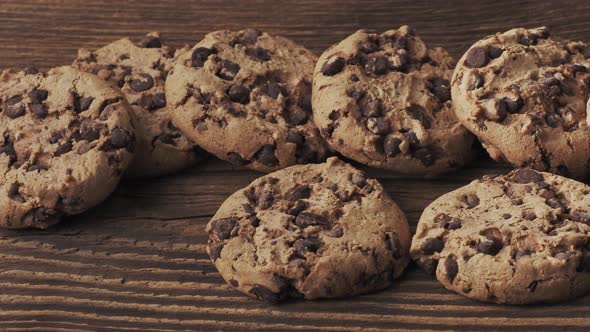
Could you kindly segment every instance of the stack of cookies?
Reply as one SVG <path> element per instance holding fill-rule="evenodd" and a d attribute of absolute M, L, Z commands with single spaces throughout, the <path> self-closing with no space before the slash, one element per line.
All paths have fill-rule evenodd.
<path fill-rule="evenodd" d="M 0 166 L 3 176 L 3 189 L 0 193 L 0 226 L 10 228 L 48 228 L 63 216 L 78 214 L 100 203 L 113 191 L 122 177 L 149 177 L 166 175 L 194 165 L 210 154 L 238 166 L 268 173 L 227 198 L 206 228 L 210 238 L 207 251 L 225 281 L 246 295 L 271 302 L 352 296 L 384 289 L 394 283 L 412 259 L 451 291 L 482 301 L 516 304 L 559 301 L 581 295 L 590 289 L 590 188 L 582 183 L 590 171 L 590 136 L 587 111 L 590 92 L 590 46 L 549 36 L 547 29 L 515 29 L 477 41 L 457 63 L 443 48 L 429 48 L 410 26 L 380 33 L 361 30 L 329 48 L 319 57 L 290 40 L 253 29 L 212 32 L 194 46 L 177 49 L 163 45 L 158 33 L 149 33 L 138 45 L 126 38 L 94 51 L 81 49 L 74 64 L 40 73 L 31 67 L 19 72 L 7 70 L 0 74 Z M 405 215 L 377 181 L 337 158 L 336 154 L 362 164 L 410 175 L 437 177 L 468 164 L 478 154 L 478 139 L 493 159 L 510 163 L 517 169 L 505 175 L 484 177 L 435 200 L 422 214 L 413 240 Z"/>

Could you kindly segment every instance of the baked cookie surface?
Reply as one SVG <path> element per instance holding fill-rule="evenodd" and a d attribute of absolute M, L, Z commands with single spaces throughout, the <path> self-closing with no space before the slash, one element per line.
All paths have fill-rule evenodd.
<path fill-rule="evenodd" d="M 291 298 L 315 299 L 350 296 L 382 289 L 391 285 L 394 279 L 401 275 L 409 260 L 410 233 L 407 221 L 403 213 L 376 180 L 366 178 L 362 172 L 332 156 L 326 163 L 293 166 L 262 177 L 230 196 L 219 209 L 208 225 L 209 240 L 208 253 L 222 276 L 230 285 L 246 295 L 271 302 L 277 302 Z"/>
<path fill-rule="evenodd" d="M 590 187 L 582 183 L 556 175 L 527 169 L 520 169 L 501 176 L 488 176 L 440 197 L 425 209 L 420 219 L 411 247 L 412 258 L 429 273 L 436 274 L 437 279 L 448 289 L 470 298 L 482 301 L 512 304 L 524 304 L 567 300 L 586 293 L 590 288 Z"/>
<path fill-rule="evenodd" d="M 296 164 L 321 161 L 325 158 L 327 147 L 312 120 L 311 105 L 311 79 L 316 57 L 305 48 L 285 38 L 271 35 L 252 29 L 237 32 L 221 31 L 210 33 L 189 51 L 179 57 L 166 83 L 166 94 L 175 124 L 191 139 L 209 152 L 236 165 L 244 166 L 260 171 L 268 172 Z"/>
<path fill-rule="evenodd" d="M 58 222 L 61 216 L 80 213 L 96 205 L 107 197 L 114 189 L 131 161 L 135 138 L 129 114 L 129 106 L 122 95 L 108 83 L 91 74 L 81 72 L 71 67 L 60 67 L 43 74 L 32 70 L 17 72 L 6 70 L 0 74 L 0 170 L 1 177 L 0 204 L 0 226 L 10 228 L 45 228 Z"/>
<path fill-rule="evenodd" d="M 475 43 L 459 61 L 452 80 L 452 94 L 457 116 L 468 129 L 478 136 L 493 159 L 506 161 L 517 167 L 528 167 L 580 179 L 586 178 L 589 170 L 590 154 L 590 135 L 586 105 L 589 96 L 590 62 L 590 48 L 584 43 L 564 40 L 551 37 L 547 28 L 527 29 L 520 28 L 490 36 Z"/>
<path fill-rule="evenodd" d="M 324 137 L 331 147 L 347 157 L 367 165 L 409 174 L 434 175 L 458 168 L 474 157 L 473 143 L 475 139 L 457 120 L 452 108 L 450 89 L 450 80 L 455 62 L 443 48 L 429 48 L 409 26 L 403 26 L 396 30 L 387 31 L 381 34 L 360 30 L 325 51 L 317 63 L 314 71 L 313 102 L 314 119 Z"/>
<path fill-rule="evenodd" d="M 172 66 L 174 58 L 183 51 L 162 45 L 159 33 L 155 32 L 146 35 L 144 39 L 137 45 L 127 38 L 121 39 L 94 51 L 80 49 L 73 66 L 81 70 L 95 74 L 119 87 L 131 105 L 133 111 L 137 140 L 136 155 L 126 174 L 130 177 L 141 177 L 156 176 L 174 172 L 195 164 L 204 157 L 205 153 L 185 137 L 172 123 L 171 114 L 167 107 L 164 86 L 166 78 Z"/>

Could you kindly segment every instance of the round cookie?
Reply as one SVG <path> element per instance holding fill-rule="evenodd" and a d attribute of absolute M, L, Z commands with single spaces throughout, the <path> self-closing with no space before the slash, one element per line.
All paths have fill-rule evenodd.
<path fill-rule="evenodd" d="M 475 43 L 463 56 L 458 63 L 452 79 L 452 95 L 456 113 L 461 122 L 480 139 L 492 158 L 496 160 L 506 161 L 517 167 L 528 167 L 580 179 L 586 178 L 589 170 L 590 154 L 590 133 L 587 121 L 586 103 L 589 97 L 590 59 L 590 48 L 584 43 L 551 38 L 546 28 L 528 29 L 520 28 L 490 36 Z"/>
<path fill-rule="evenodd" d="M 180 132 L 172 122 L 170 113 L 166 105 L 166 100 L 164 92 L 164 83 L 171 67 L 175 56 L 183 50 L 177 52 L 174 48 L 163 46 L 158 32 L 149 34 L 137 45 L 127 38 L 116 41 L 95 51 L 84 49 L 78 50 L 78 57 L 74 62 L 73 66 L 81 70 L 95 74 L 119 87 L 131 105 L 133 111 L 137 140 L 136 155 L 126 174 L 130 177 L 141 177 L 156 176 L 174 172 L 195 164 L 204 157 L 204 152 L 197 147 L 184 136 Z"/>
<path fill-rule="evenodd" d="M 362 172 L 332 156 L 323 164 L 297 165 L 262 177 L 230 196 L 219 209 L 207 226 L 209 237 L 208 253 L 222 276 L 230 285 L 246 295 L 271 302 L 277 302 L 292 298 L 312 299 L 350 296 L 382 289 L 391 285 L 394 279 L 401 275 L 409 260 L 410 233 L 407 221 L 403 213 L 376 180 L 366 178 Z"/>
<path fill-rule="evenodd" d="M 129 106 L 122 95 L 108 83 L 91 74 L 81 72 L 71 67 L 60 67 L 43 74 L 32 70 L 17 72 L 5 70 L 0 75 L 0 175 L 0 226 L 10 228 L 45 228 L 58 222 L 61 216 L 81 213 L 103 201 L 115 188 L 131 160 L 135 139 L 129 113 Z"/>
<path fill-rule="evenodd" d="M 236 165 L 246 166 L 255 170 L 268 172 L 299 163 L 317 162 L 325 158 L 327 148 L 312 120 L 311 107 L 311 87 L 312 73 L 316 58 L 310 51 L 286 38 L 275 36 L 252 29 L 248 29 L 239 32 L 221 31 L 210 33 L 189 51 L 179 57 L 166 82 L 166 93 L 175 123 L 188 137 L 209 152 Z"/>
<path fill-rule="evenodd" d="M 524 304 L 565 300 L 584 294 L 590 289 L 590 187 L 577 181 L 549 173 L 537 172 L 531 169 L 520 169 L 501 176 L 488 176 L 440 197 L 425 209 L 420 219 L 411 247 L 412 258 L 429 273 L 435 273 L 438 280 L 448 289 L 470 298 L 482 301 L 512 304 Z"/>
<path fill-rule="evenodd" d="M 403 26 L 396 30 L 387 31 L 381 34 L 360 30 L 324 52 L 315 66 L 313 86 L 313 103 L 314 119 L 328 143 L 341 154 L 364 164 L 408 174 L 435 175 L 460 167 L 473 158 L 475 154 L 473 147 L 474 138 L 456 119 L 452 107 L 449 82 L 455 62 L 446 51 L 440 48 L 429 49 L 419 36 L 408 26 Z"/>

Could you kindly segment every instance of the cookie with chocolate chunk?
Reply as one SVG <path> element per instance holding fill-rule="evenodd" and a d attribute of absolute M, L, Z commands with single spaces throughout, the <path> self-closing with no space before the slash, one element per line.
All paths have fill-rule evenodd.
<path fill-rule="evenodd" d="M 425 209 L 420 219 L 411 247 L 412 258 L 429 273 L 436 274 L 437 279 L 448 289 L 470 298 L 482 301 L 512 304 L 523 304 L 561 301 L 585 294 L 590 288 L 590 187 L 577 181 L 549 173 L 539 172 L 529 169 L 518 169 L 505 175 L 485 177 L 438 198 Z"/>
<path fill-rule="evenodd" d="M 207 226 L 209 237 L 208 253 L 224 279 L 233 287 L 248 296 L 271 302 L 277 302 L 289 299 L 310 299 L 343 297 L 370 292 L 388 287 L 402 274 L 409 260 L 410 233 L 406 217 L 377 181 L 366 177 L 364 173 L 332 156 L 323 164 L 296 165 L 259 178 L 243 189 L 235 193 L 224 202 Z"/>
<path fill-rule="evenodd" d="M 473 158 L 475 154 L 473 147 L 474 138 L 457 120 L 452 108 L 449 82 L 455 62 L 446 51 L 440 48 L 428 48 L 421 38 L 408 26 L 403 26 L 396 30 L 392 30 L 379 34 L 362 29 L 327 50 L 320 58 L 315 68 L 313 87 L 313 103 L 314 119 L 324 137 L 333 148 L 345 156 L 367 165 L 409 174 L 426 175 L 435 175 L 460 167 Z"/>
<path fill-rule="evenodd" d="M 186 138 L 176 127 L 172 122 L 171 115 L 166 104 L 166 99 L 164 91 L 164 84 L 173 62 L 174 58 L 184 50 L 179 50 L 163 45 L 158 32 L 147 34 L 137 45 L 127 38 L 121 39 L 94 51 L 83 49 L 78 50 L 78 57 L 74 62 L 73 66 L 81 70 L 95 74 L 119 87 L 131 105 L 135 122 L 137 141 L 136 155 L 126 174 L 130 177 L 139 177 L 156 176 L 174 172 L 195 164 L 204 157 L 204 152 Z"/>
<path fill-rule="evenodd" d="M 311 79 L 316 57 L 305 48 L 283 37 L 275 36 L 252 29 L 248 29 L 239 32 L 221 31 L 210 33 L 189 51 L 179 57 L 166 82 L 166 94 L 174 122 L 183 133 L 206 150 L 220 158 L 237 165 L 267 172 L 300 163 L 318 162 L 325 158 L 327 148 L 312 120 L 311 105 Z"/>
<path fill-rule="evenodd" d="M 580 179 L 587 178 L 590 162 L 590 130 L 588 126 L 586 103 L 589 97 L 590 65 L 590 47 L 582 42 L 570 41 L 551 36 L 546 28 L 528 29 L 519 28 L 484 38 L 472 45 L 459 61 L 452 80 L 452 93 L 456 114 L 463 124 L 478 137 L 493 159 L 508 162 L 517 167 L 527 167 Z"/>
<path fill-rule="evenodd" d="M 130 118 L 130 108 L 122 94 L 106 82 L 93 75 L 68 67 L 59 67 L 42 74 L 32 70 L 18 72 L 6 70 L 0 74 L 0 226 L 8 228 L 45 228 L 58 222 L 62 216 L 81 213 L 103 201 L 114 189 L 131 161 L 135 142 L 134 132 Z"/>

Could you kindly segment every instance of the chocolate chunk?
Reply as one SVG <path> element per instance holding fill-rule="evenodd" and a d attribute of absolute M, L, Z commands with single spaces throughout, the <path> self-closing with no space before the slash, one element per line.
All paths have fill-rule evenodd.
<path fill-rule="evenodd" d="M 358 46 L 359 50 L 363 52 L 364 53 L 372 53 L 378 50 L 379 50 L 379 46 L 376 40 L 369 39 L 364 41 L 359 42 Z"/>
<path fill-rule="evenodd" d="M 10 118 L 13 119 L 23 116 L 26 112 L 25 107 L 23 104 L 19 103 L 17 104 L 8 104 L 5 109 L 4 112 L 5 115 Z"/>
<path fill-rule="evenodd" d="M 69 141 L 65 143 L 60 145 L 59 145 L 54 154 L 56 157 L 64 154 L 72 150 L 73 145 L 72 142 Z"/>
<path fill-rule="evenodd" d="M 31 99 L 31 103 L 36 104 L 38 104 L 44 101 L 48 98 L 48 91 L 43 89 L 39 89 L 35 88 L 28 93 L 29 98 Z"/>
<path fill-rule="evenodd" d="M 275 149 L 275 145 L 271 144 L 268 144 L 264 145 L 255 153 L 254 158 L 264 165 L 272 167 L 279 165 L 279 161 L 274 154 Z"/>
<path fill-rule="evenodd" d="M 367 129 L 374 134 L 379 135 L 384 135 L 390 132 L 390 126 L 389 121 L 382 117 L 377 118 L 373 117 L 367 120 Z"/>
<path fill-rule="evenodd" d="M 539 182 L 543 181 L 543 176 L 539 173 L 531 169 L 520 169 L 516 171 L 513 174 L 512 178 L 516 183 L 523 184 L 534 182 Z"/>
<path fill-rule="evenodd" d="M 369 100 L 366 98 L 361 101 L 360 105 L 360 110 L 363 115 L 368 118 L 374 117 L 378 117 L 380 116 L 382 112 L 382 108 L 381 103 L 379 100 Z"/>
<path fill-rule="evenodd" d="M 425 109 L 419 105 L 415 104 L 411 104 L 407 109 L 406 107 L 406 112 L 409 114 L 412 119 L 417 120 L 420 122 L 425 129 L 430 129 L 432 124 L 431 120 L 427 113 Z"/>
<path fill-rule="evenodd" d="M 230 81 L 234 79 L 240 70 L 240 66 L 236 63 L 233 62 L 229 60 L 223 60 L 222 59 L 220 68 L 217 70 L 216 75 L 222 79 Z"/>
<path fill-rule="evenodd" d="M 345 66 L 345 62 L 344 58 L 340 57 L 334 57 L 329 59 L 322 65 L 321 70 L 322 74 L 326 76 L 333 76 L 341 72 Z"/>
<path fill-rule="evenodd" d="M 21 186 L 21 184 L 17 182 L 13 182 L 9 188 L 8 193 L 8 197 L 13 200 L 18 202 L 22 203 L 25 201 L 24 197 L 20 194 L 19 190 Z"/>
<path fill-rule="evenodd" d="M 478 251 L 485 254 L 494 256 L 503 248 L 503 244 L 500 239 L 494 238 L 493 237 L 480 242 L 479 243 L 477 247 Z"/>
<path fill-rule="evenodd" d="M 139 74 L 140 78 L 133 79 L 129 81 L 130 86 L 134 91 L 138 92 L 142 92 L 150 89 L 154 86 L 154 82 L 153 78 L 149 75 L 144 73 L 140 73 L 142 74 Z"/>
<path fill-rule="evenodd" d="M 431 255 L 435 253 L 436 252 L 441 252 L 444 247 L 444 241 L 438 238 L 430 238 L 425 241 L 424 241 L 420 247 L 420 250 L 426 255 Z"/>
<path fill-rule="evenodd" d="M 258 199 L 258 205 L 259 209 L 264 210 L 269 208 L 273 205 L 274 201 L 274 191 L 271 189 L 267 189 L 263 191 Z"/>
<path fill-rule="evenodd" d="M 298 215 L 308 207 L 308 203 L 302 200 L 299 200 L 295 202 L 295 204 L 286 212 L 290 215 L 296 216 Z"/>
<path fill-rule="evenodd" d="M 260 47 L 257 47 L 253 48 L 249 48 L 245 50 L 246 55 L 255 60 L 261 61 L 263 62 L 268 61 L 272 58 L 271 57 L 268 50 Z"/>
<path fill-rule="evenodd" d="M 308 122 L 309 114 L 305 111 L 304 110 L 295 108 L 295 109 L 286 110 L 286 115 L 285 119 L 288 123 L 289 125 L 293 126 L 302 125 Z"/>
<path fill-rule="evenodd" d="M 85 141 L 92 142 L 100 138 L 100 129 L 95 127 L 86 127 L 81 130 L 80 134 L 80 138 Z"/>
<path fill-rule="evenodd" d="M 474 194 L 469 194 L 463 197 L 463 198 L 465 202 L 468 206 L 469 208 L 473 208 L 479 205 L 480 201 L 478 197 Z"/>
<path fill-rule="evenodd" d="M 249 94 L 250 96 L 250 91 L 248 88 L 241 84 L 235 84 L 231 86 L 232 87 L 228 90 L 228 94 L 229 96 L 231 101 L 236 102 L 241 104 L 245 104 L 249 103 L 250 99 Z"/>
<path fill-rule="evenodd" d="M 278 83 L 272 82 L 270 82 L 263 85 L 262 85 L 260 89 L 267 95 L 274 99 L 278 99 L 279 94 L 287 95 L 286 94 L 282 88 Z"/>
<path fill-rule="evenodd" d="M 387 58 L 383 56 L 379 56 L 371 58 L 370 58 L 366 65 L 366 71 L 375 75 L 382 75 L 387 73 L 389 65 Z"/>
<path fill-rule="evenodd" d="M 143 48 L 161 48 L 162 46 L 161 39 L 156 36 L 151 35 L 147 35 L 140 41 L 139 46 Z"/>
<path fill-rule="evenodd" d="M 402 140 L 396 137 L 386 137 L 384 141 L 383 148 L 386 157 L 394 158 L 396 155 L 400 153 L 400 147 L 399 147 L 402 142 Z"/>
<path fill-rule="evenodd" d="M 118 128 L 114 128 L 111 132 L 110 143 L 115 149 L 124 148 L 128 146 L 131 140 L 131 138 L 130 134 L 126 131 L 122 129 Z"/>
<path fill-rule="evenodd" d="M 211 222 L 211 235 L 215 237 L 217 241 L 223 241 L 231 237 L 236 236 L 238 231 L 237 222 L 235 218 L 231 217 L 229 218 L 225 218 L 217 219 Z"/>
<path fill-rule="evenodd" d="M 254 285 L 250 291 L 250 293 L 254 295 L 259 299 L 272 303 L 276 303 L 280 302 L 285 299 L 284 295 L 275 293 L 273 292 L 268 288 L 261 285 Z"/>
<path fill-rule="evenodd" d="M 295 200 L 305 199 L 310 197 L 310 189 L 308 185 L 302 184 L 293 188 L 290 192 L 285 195 L 285 198 L 290 201 L 297 201 Z"/>
<path fill-rule="evenodd" d="M 491 59 L 495 59 L 499 57 L 503 53 L 503 49 L 493 46 L 489 46 L 488 49 L 488 54 Z"/>
<path fill-rule="evenodd" d="M 229 152 L 227 155 L 227 160 L 234 165 L 238 166 L 242 166 L 246 165 L 250 163 L 250 161 L 241 157 L 241 155 L 235 152 Z"/>
<path fill-rule="evenodd" d="M 466 55 L 465 62 L 469 67 L 478 68 L 485 66 L 488 63 L 489 59 L 488 55 L 485 48 L 479 47 L 474 47 L 468 51 Z"/>
<path fill-rule="evenodd" d="M 324 225 L 328 225 L 328 221 L 323 217 L 319 215 L 313 213 L 307 212 L 302 212 L 297 215 L 295 222 L 298 227 L 303 228 L 310 226 Z"/>
<path fill-rule="evenodd" d="M 431 84 L 430 92 L 438 98 L 441 102 L 445 102 L 451 99 L 450 84 L 448 80 L 440 78 L 435 78 L 435 79 L 430 80 Z"/>
<path fill-rule="evenodd" d="M 445 267 L 447 280 L 451 283 L 453 282 L 455 278 L 458 273 L 458 265 L 456 259 L 453 257 L 447 257 L 445 260 L 444 265 Z"/>
<path fill-rule="evenodd" d="M 386 232 L 385 234 L 385 238 L 387 247 L 391 252 L 392 250 L 392 256 L 396 259 L 398 259 L 402 257 L 402 251 L 403 249 L 398 237 L 396 233 L 390 232 Z"/>
<path fill-rule="evenodd" d="M 31 104 L 30 107 L 31 112 L 35 115 L 36 118 L 41 119 L 45 118 L 48 114 L 48 110 L 46 105 L 42 104 Z"/>
<path fill-rule="evenodd" d="M 166 98 L 164 93 L 157 93 L 152 96 L 145 96 L 143 100 L 142 105 L 149 111 L 153 111 L 159 109 L 160 109 L 166 106 Z"/>
<path fill-rule="evenodd" d="M 581 222 L 586 224 L 590 224 L 590 212 L 588 212 L 580 210 L 575 210 L 577 211 L 573 211 L 569 216 L 570 219 L 577 222 Z"/>
<path fill-rule="evenodd" d="M 193 52 L 191 56 L 191 63 L 192 67 L 203 67 L 208 58 L 211 54 L 216 54 L 218 50 L 202 47 L 197 47 Z"/>
<path fill-rule="evenodd" d="M 513 100 L 508 98 L 504 98 L 504 102 L 506 106 L 506 111 L 507 109 L 508 113 L 513 114 L 518 113 L 524 104 L 523 99 L 519 97 L 515 100 Z"/>
<path fill-rule="evenodd" d="M 214 243 L 216 244 L 212 244 L 209 246 L 210 258 L 213 260 L 211 261 L 216 261 L 220 256 L 224 246 L 224 243 Z"/>
<path fill-rule="evenodd" d="M 355 184 L 357 186 L 361 188 L 365 186 L 366 184 L 366 179 L 364 175 L 360 173 L 352 173 L 351 178 L 351 182 Z"/>
<path fill-rule="evenodd" d="M 70 92 L 70 104 L 74 111 L 78 113 L 83 112 L 88 110 L 91 104 L 94 99 L 93 97 L 85 97 L 81 96 L 74 92 Z"/>
<path fill-rule="evenodd" d="M 302 258 L 305 258 L 305 254 L 309 252 L 316 253 L 319 248 L 321 244 L 320 240 L 316 238 L 307 238 L 303 239 L 299 239 L 294 242 L 293 247 L 298 256 Z"/>

